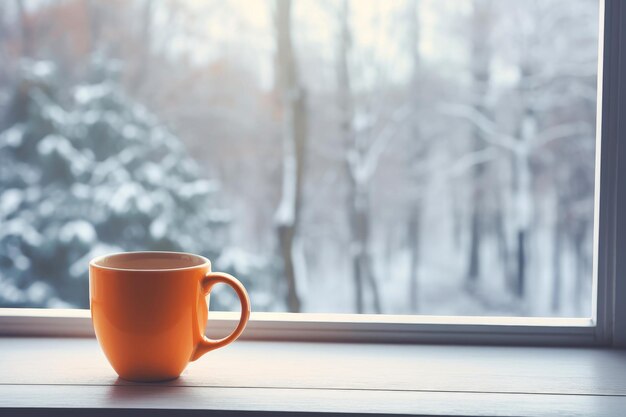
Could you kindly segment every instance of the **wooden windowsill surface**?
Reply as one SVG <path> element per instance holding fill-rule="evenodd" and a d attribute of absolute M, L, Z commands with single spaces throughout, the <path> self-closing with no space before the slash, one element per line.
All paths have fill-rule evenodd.
<path fill-rule="evenodd" d="M 240 341 L 226 348 L 212 352 L 190 365 L 178 380 L 156 384 L 135 384 L 118 379 L 101 352 L 95 338 L 0 338 L 0 415 L 83 415 L 80 410 L 93 409 L 88 415 L 162 415 L 156 410 L 167 410 L 167 415 L 274 415 L 278 413 L 335 414 L 387 414 L 463 416 L 626 416 L 626 351 L 582 348 L 506 347 L 262 342 Z"/>

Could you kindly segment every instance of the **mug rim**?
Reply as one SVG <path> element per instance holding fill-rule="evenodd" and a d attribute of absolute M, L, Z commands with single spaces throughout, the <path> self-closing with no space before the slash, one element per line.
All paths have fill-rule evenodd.
<path fill-rule="evenodd" d="M 209 259 L 201 255 L 186 252 L 164 251 L 123 251 L 121 252 L 115 252 L 97 256 L 91 259 L 89 263 L 90 268 L 91 267 L 105 270 L 131 272 L 147 272 L 151 273 L 158 272 L 166 272 L 190 270 L 207 266 L 211 269 L 211 263 Z M 150 254 L 155 255 L 153 254 L 183 255 L 197 258 L 203 261 L 201 264 L 175 268 L 157 268 L 148 269 L 126 268 L 122 268 L 107 266 L 97 263 L 105 258 L 110 257 L 116 257 L 122 255 L 147 255 Z"/>

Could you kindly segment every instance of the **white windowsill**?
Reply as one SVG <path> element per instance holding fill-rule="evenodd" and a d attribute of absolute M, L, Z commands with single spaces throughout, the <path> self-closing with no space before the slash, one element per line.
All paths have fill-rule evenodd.
<path fill-rule="evenodd" d="M 291 313 L 265 313 L 253 312 L 241 339 L 256 340 L 355 342 L 374 342 L 449 344 L 466 344 L 469 339 L 475 344 L 570 346 L 605 346 L 609 344 L 606 329 L 590 318 L 518 317 L 395 315 Z M 19 309 L 0 309 L 0 336 L 49 336 L 94 337 L 89 310 L 63 309 Z M 227 335 L 236 325 L 239 320 L 239 313 L 211 311 L 206 332 L 214 337 Z"/>
<path fill-rule="evenodd" d="M 622 416 L 626 406 L 626 351 L 604 349 L 570 348 L 318 343 L 240 341 L 226 348 L 212 352 L 189 366 L 181 378 L 173 382 L 157 384 L 134 384 L 119 380 L 108 364 L 94 338 L 24 338 L 0 337 L 0 415 L 43 415 L 52 410 L 67 415 L 79 415 L 81 409 L 98 409 L 98 415 L 154 415 L 155 409 L 167 409 L 169 415 L 194 415 L 203 409 L 207 415 L 222 415 L 238 411 L 270 416 L 277 412 L 393 414 L 472 416 Z"/>

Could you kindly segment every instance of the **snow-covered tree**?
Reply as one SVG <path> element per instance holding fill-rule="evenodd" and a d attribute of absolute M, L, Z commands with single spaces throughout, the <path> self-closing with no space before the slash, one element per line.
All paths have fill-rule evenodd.
<path fill-rule="evenodd" d="M 371 311 L 377 313 L 383 312 L 378 280 L 375 273 L 372 240 L 372 183 L 383 154 L 405 125 L 410 112 L 408 106 L 398 106 L 387 115 L 371 103 L 357 103 L 354 79 L 354 43 L 351 19 L 351 3 L 345 0 L 340 3 L 337 12 L 338 28 L 336 38 L 336 98 L 338 114 L 340 140 L 345 154 L 345 171 L 348 183 L 346 212 L 350 231 L 350 241 L 347 254 L 349 256 L 355 294 L 356 311 L 360 313 Z M 371 102 L 378 102 L 378 98 L 373 98 Z M 368 297 L 372 302 L 367 302 Z"/>
<path fill-rule="evenodd" d="M 550 35 L 558 27 L 565 24 L 581 28 L 582 39 L 589 39 L 588 5 L 579 2 L 575 7 L 564 7 L 564 3 L 527 2 L 517 4 L 500 19 L 498 30 L 506 36 L 499 39 L 500 65 L 508 65 L 516 75 L 509 83 L 499 80 L 500 86 L 492 93 L 497 109 L 490 109 L 470 103 L 455 106 L 455 113 L 469 121 L 477 143 L 496 152 L 508 163 L 495 166 L 494 175 L 500 175 L 506 180 L 491 188 L 505 199 L 504 229 L 507 239 L 500 240 L 499 247 L 509 250 L 504 257 L 508 262 L 504 271 L 511 291 L 527 310 L 537 308 L 532 306 L 541 304 L 537 286 L 530 281 L 541 267 L 538 257 L 547 249 L 546 245 L 539 245 L 536 236 L 543 213 L 540 204 L 545 197 L 539 188 L 540 182 L 562 180 L 564 173 L 553 175 L 553 164 L 564 156 L 552 153 L 559 149 L 568 150 L 570 141 L 584 137 L 593 139 L 593 104 L 595 97 L 587 98 L 581 94 L 596 82 L 592 73 L 585 72 L 582 68 L 594 68 L 594 46 L 583 43 L 574 47 L 575 37 L 558 39 Z M 471 72 L 482 66 L 484 72 L 490 70 L 490 57 L 481 56 L 480 51 L 473 51 L 471 58 Z M 555 262 L 554 286 L 560 288 L 560 258 L 564 250 L 559 238 L 555 238 L 553 250 L 559 250 Z M 587 183 L 593 176 L 591 171 L 583 174 L 582 166 L 593 167 L 593 157 L 586 163 L 579 161 L 581 165 L 568 163 Z M 585 233 L 580 233 L 588 238 L 591 228 L 590 199 L 587 204 Z M 474 12 L 491 8 L 488 0 L 475 0 Z M 564 204 L 554 214 L 557 227 L 562 221 Z M 593 152 L 593 140 L 575 141 L 586 147 L 587 151 Z M 478 21 L 478 34 L 483 32 L 488 24 Z M 484 195 L 479 195 L 474 204 L 484 204 Z M 567 188 L 556 186 L 557 194 L 562 195 Z M 570 79 L 567 90 L 563 90 L 563 81 Z M 566 102 L 569 112 L 562 112 Z M 469 258 L 481 260 L 478 254 Z M 478 97 L 488 97 L 486 91 Z M 587 197 L 593 195 L 587 187 Z M 488 211 L 481 208 L 483 215 Z M 529 288 L 534 286 L 530 295 Z"/>
<path fill-rule="evenodd" d="M 229 214 L 215 205 L 216 183 L 205 178 L 200 167 L 188 154 L 178 138 L 162 125 L 155 116 L 126 96 L 117 84 L 115 66 L 109 60 L 94 60 L 90 82 L 76 87 L 69 97 L 63 97 L 55 88 L 55 68 L 51 62 L 33 62 L 24 66 L 22 79 L 16 87 L 1 139 L 2 180 L 0 192 L 3 226 L 0 241 L 3 265 L 0 282 L 15 288 L 13 300 L 4 300 L 6 304 L 25 305 L 54 303 L 57 298 L 74 305 L 87 307 L 87 262 L 96 254 L 118 250 L 162 250 L 189 251 L 216 257 L 224 238 L 222 231 L 229 221 Z M 38 299 L 28 295 L 32 285 L 43 286 L 52 295 Z"/>
<path fill-rule="evenodd" d="M 277 0 L 275 5 L 276 47 L 276 90 L 281 116 L 282 153 L 283 153 L 281 198 L 275 216 L 277 233 L 287 289 L 287 304 L 290 312 L 297 312 L 301 310 L 302 298 L 306 281 L 306 268 L 302 245 L 298 231 L 302 201 L 302 189 L 307 140 L 307 122 L 306 91 L 300 83 L 295 53 L 292 45 L 291 22 L 291 0 Z"/>
<path fill-rule="evenodd" d="M 407 240 L 410 256 L 408 293 L 410 310 L 414 313 L 418 312 L 419 306 L 419 270 L 421 262 L 421 253 L 423 212 L 426 204 L 424 195 L 425 187 L 429 173 L 426 163 L 432 142 L 428 140 L 422 122 L 424 91 L 426 86 L 425 79 L 425 73 L 420 48 L 420 34 L 421 30 L 420 13 L 421 3 L 416 0 L 407 3 L 407 30 L 408 38 L 407 47 L 413 65 L 409 86 L 409 106 L 411 115 L 409 148 L 410 156 L 409 168 L 411 183 L 411 187 L 408 194 L 408 205 Z"/>

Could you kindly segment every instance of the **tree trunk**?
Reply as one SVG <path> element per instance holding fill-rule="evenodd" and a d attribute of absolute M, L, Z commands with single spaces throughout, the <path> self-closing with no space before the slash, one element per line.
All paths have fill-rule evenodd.
<path fill-rule="evenodd" d="M 347 210 L 350 226 L 350 252 L 355 292 L 355 305 L 357 313 L 364 313 L 367 309 L 365 299 L 367 286 L 372 296 L 373 309 L 376 314 L 381 312 L 380 296 L 371 258 L 370 238 L 369 175 L 358 175 L 366 158 L 368 149 L 363 137 L 359 138 L 353 128 L 353 104 L 350 73 L 348 64 L 352 41 L 349 23 L 349 8 L 348 1 L 344 0 L 339 11 L 339 22 L 340 26 L 338 44 L 337 70 L 338 96 L 340 115 L 340 130 L 346 151 L 346 160 L 345 164 L 348 180 Z"/>
<path fill-rule="evenodd" d="M 496 206 L 494 216 L 494 229 L 493 233 L 495 234 L 498 247 L 498 252 L 501 268 L 503 273 L 502 275 L 506 278 L 509 273 L 509 241 L 508 243 L 505 222 L 505 210 L 503 198 L 503 191 L 501 186 L 497 183 L 496 188 Z"/>
<path fill-rule="evenodd" d="M 586 258 L 585 243 L 586 230 L 587 226 L 584 221 L 579 220 L 575 223 L 572 235 L 572 241 L 575 264 L 574 283 L 574 309 L 578 312 L 583 302 L 588 301 L 583 296 L 584 292 L 584 288 L 583 288 L 585 280 L 589 275 Z"/>
<path fill-rule="evenodd" d="M 490 64 L 492 56 L 490 44 L 491 3 L 483 1 L 474 1 L 473 7 L 471 33 L 472 105 L 477 113 L 490 117 L 486 102 L 486 97 L 489 91 L 490 79 Z M 485 202 L 486 194 L 485 190 L 486 184 L 485 163 L 477 163 L 472 167 L 471 180 L 471 193 L 470 236 L 466 277 L 467 289 L 474 290 L 478 284 L 481 272 L 481 248 L 484 236 L 486 208 Z M 474 126 L 472 130 L 472 152 L 479 152 L 485 149 L 485 141 L 482 130 Z"/>
<path fill-rule="evenodd" d="M 277 234 L 279 243 L 287 289 L 286 301 L 290 312 L 301 312 L 301 294 L 299 287 L 304 284 L 303 275 L 306 267 L 296 262 L 304 257 L 298 253 L 300 246 L 296 244 L 302 197 L 302 184 L 307 136 L 307 122 L 306 95 L 299 82 L 291 36 L 291 0 L 277 0 L 275 17 L 277 50 L 276 63 L 276 84 L 283 125 L 282 139 L 283 145 L 283 175 L 281 200 L 275 216 Z"/>
<path fill-rule="evenodd" d="M 278 224 L 277 229 L 281 256 L 284 262 L 283 268 L 285 277 L 287 284 L 287 305 L 290 312 L 299 312 L 301 309 L 301 302 L 297 292 L 296 282 L 296 269 L 294 263 L 294 255 L 293 251 L 294 245 L 294 236 L 295 228 L 291 225 Z"/>
<path fill-rule="evenodd" d="M 143 7 L 141 13 L 141 30 L 139 36 L 139 56 L 138 65 L 135 70 L 131 87 L 135 94 L 140 92 L 148 76 L 150 65 L 152 33 L 153 0 L 144 0 Z"/>
<path fill-rule="evenodd" d="M 374 271 L 371 257 L 370 238 L 370 218 L 369 191 L 366 184 L 360 183 L 353 174 L 349 174 L 350 184 L 350 188 L 348 198 L 351 236 L 350 253 L 352 259 L 353 273 L 353 277 L 355 288 L 355 300 L 356 310 L 359 314 L 367 312 L 366 298 L 366 289 L 369 289 L 371 294 L 373 313 L 382 313 L 378 286 Z M 352 169 L 348 167 L 349 172 Z"/>
<path fill-rule="evenodd" d="M 452 203 L 452 239 L 456 253 L 460 255 L 462 254 L 463 246 L 463 234 L 464 226 L 463 222 L 464 218 L 463 212 L 461 207 L 463 202 L 460 196 L 460 190 L 461 188 L 458 183 L 459 181 L 453 178 L 451 187 L 452 197 L 451 195 Z"/>
<path fill-rule="evenodd" d="M 516 264 L 516 279 L 514 285 L 515 285 L 514 289 L 515 293 L 519 298 L 523 298 L 525 293 L 526 279 L 526 252 L 527 233 L 525 229 L 521 229 L 517 231 L 517 241 Z"/>
<path fill-rule="evenodd" d="M 469 258 L 466 277 L 468 289 L 473 290 L 475 289 L 479 279 L 480 271 L 480 256 L 482 237 L 482 216 L 481 203 L 477 201 L 479 197 L 474 197 L 472 203 L 472 210 L 470 224 Z M 475 196 L 478 193 L 474 193 Z"/>
<path fill-rule="evenodd" d="M 536 134 L 536 121 L 531 109 L 527 109 L 526 114 L 522 122 L 522 134 L 519 135 L 520 147 L 514 151 L 513 176 L 513 182 L 515 239 L 515 266 L 513 278 L 513 291 L 518 298 L 523 299 L 525 295 L 525 291 L 529 258 L 529 252 L 528 248 L 533 208 L 533 199 L 531 187 L 531 174 L 529 148 L 530 139 Z"/>
<path fill-rule="evenodd" d="M 365 275 L 367 277 L 371 292 L 372 296 L 373 311 L 377 314 L 382 314 L 382 307 L 380 298 L 380 294 L 376 277 L 374 269 L 372 257 L 369 248 L 368 242 L 366 242 L 366 251 L 364 255 L 364 260 L 366 268 Z"/>
<path fill-rule="evenodd" d="M 419 0 L 407 2 L 408 30 L 408 43 L 410 48 L 413 67 L 412 71 L 410 87 L 411 94 L 410 99 L 412 122 L 409 152 L 410 157 L 408 169 L 412 184 L 409 197 L 407 229 L 410 260 L 409 268 L 409 307 L 411 312 L 417 313 L 419 309 L 419 269 L 421 260 L 420 251 L 422 206 L 423 202 L 421 193 L 424 191 L 427 174 L 423 167 L 428 157 L 429 145 L 423 138 L 421 126 L 419 124 L 421 108 L 422 88 L 422 79 L 423 75 L 421 59 L 420 42 L 421 34 Z"/>
<path fill-rule="evenodd" d="M 562 290 L 562 271 L 561 266 L 562 262 L 562 258 L 561 254 L 562 250 L 562 229 L 560 220 L 556 218 L 553 230 L 553 253 L 552 276 L 553 278 L 551 307 L 553 314 L 558 314 L 561 308 L 561 298 L 560 298 Z"/>
<path fill-rule="evenodd" d="M 417 313 L 419 309 L 419 274 L 420 254 L 421 222 L 421 206 L 418 201 L 414 201 L 410 207 L 408 227 L 409 235 L 408 244 L 409 242 L 410 260 L 410 284 L 409 293 L 410 309 L 412 313 Z"/>
<path fill-rule="evenodd" d="M 21 49 L 22 57 L 32 57 L 33 53 L 33 42 L 31 30 L 30 25 L 28 18 L 27 13 L 24 7 L 24 0 L 16 0 L 16 4 L 19 17 Z"/>
<path fill-rule="evenodd" d="M 100 40 L 102 31 L 102 13 L 100 9 L 100 6 L 97 1 L 93 0 L 84 0 L 85 2 L 84 6 L 87 12 L 88 22 L 89 27 L 90 45 L 90 49 L 92 56 L 99 51 Z"/>

